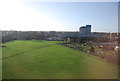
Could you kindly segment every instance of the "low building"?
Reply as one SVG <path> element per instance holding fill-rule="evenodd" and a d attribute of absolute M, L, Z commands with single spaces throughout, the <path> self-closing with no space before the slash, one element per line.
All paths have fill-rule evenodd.
<path fill-rule="evenodd" d="M 62 39 L 59 37 L 50 37 L 46 40 L 51 41 L 60 41 Z"/>

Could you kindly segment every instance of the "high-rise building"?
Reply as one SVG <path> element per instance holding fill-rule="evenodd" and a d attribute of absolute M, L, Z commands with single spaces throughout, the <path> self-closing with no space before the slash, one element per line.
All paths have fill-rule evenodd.
<path fill-rule="evenodd" d="M 91 33 L 91 25 L 87 25 L 85 26 L 81 26 L 79 29 L 79 33 L 83 35 L 90 35 Z"/>

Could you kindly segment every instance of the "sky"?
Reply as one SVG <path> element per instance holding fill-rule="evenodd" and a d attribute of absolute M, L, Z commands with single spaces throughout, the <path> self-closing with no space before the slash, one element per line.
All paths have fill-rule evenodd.
<path fill-rule="evenodd" d="M 102 2 L 98 2 L 92 1 L 94 2 L 83 1 L 85 2 L 77 1 L 77 0 L 73 2 L 73 1 L 60 2 L 58 1 L 48 1 L 30 0 L 1 0 L 0 3 L 0 12 L 1 10 L 0 17 L 0 30 L 9 30 L 28 31 L 78 31 L 80 26 L 88 25 L 86 24 L 92 25 L 92 32 L 117 32 L 118 30 L 118 2 L 114 0 L 114 2 L 111 0 L 111 2 L 108 2 L 108 0 Z"/>

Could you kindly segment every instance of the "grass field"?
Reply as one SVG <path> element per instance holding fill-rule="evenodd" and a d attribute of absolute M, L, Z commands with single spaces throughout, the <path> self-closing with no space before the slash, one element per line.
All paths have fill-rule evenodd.
<path fill-rule="evenodd" d="M 57 41 L 42 41 L 33 40 L 29 41 L 14 41 L 3 44 L 7 47 L 4 47 L 2 51 L 3 53 L 3 60 L 2 58 L 3 64 L 3 71 L 2 69 L 3 75 L 3 79 L 117 79 L 118 77 L 118 69 L 117 65 L 111 64 L 97 57 L 87 54 L 84 53 L 67 47 L 57 44 L 56 45 Z"/>
<path fill-rule="evenodd" d="M 2 78 L 2 60 L 0 60 L 0 81 Z M 0 45 L 0 59 L 2 59 L 2 47 Z"/>

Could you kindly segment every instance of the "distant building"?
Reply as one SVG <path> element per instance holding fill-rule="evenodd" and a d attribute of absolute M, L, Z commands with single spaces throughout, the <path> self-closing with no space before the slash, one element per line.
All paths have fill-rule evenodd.
<path fill-rule="evenodd" d="M 64 38 L 71 38 L 69 39 L 74 40 L 75 43 L 76 41 L 77 40 L 85 42 L 89 41 L 95 38 L 97 38 L 97 36 L 92 34 L 91 33 L 91 25 L 85 25 L 87 26 L 82 26 L 79 28 L 79 32 L 70 32 L 62 35 L 61 37 Z"/>
<path fill-rule="evenodd" d="M 85 26 L 81 26 L 79 29 L 79 33 L 83 35 L 90 35 L 91 33 L 91 25 L 87 25 Z"/>
<path fill-rule="evenodd" d="M 50 37 L 46 40 L 51 41 L 60 41 L 62 39 L 59 37 Z"/>

